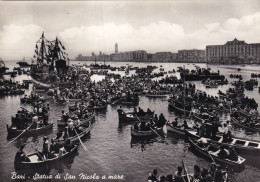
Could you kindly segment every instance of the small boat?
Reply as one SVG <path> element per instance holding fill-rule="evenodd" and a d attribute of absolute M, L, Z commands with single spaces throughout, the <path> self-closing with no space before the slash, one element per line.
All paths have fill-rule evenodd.
<path fill-rule="evenodd" d="M 254 128 L 249 126 L 245 124 L 244 124 L 236 118 L 235 117 L 231 117 L 231 121 L 235 123 L 235 124 L 240 126 L 246 129 L 248 129 L 252 131 L 260 132 L 260 128 Z"/>
<path fill-rule="evenodd" d="M 72 99 L 74 98 L 69 99 L 71 98 L 67 99 L 69 102 L 78 102 L 83 100 L 81 98 L 77 99 L 76 98 Z"/>
<path fill-rule="evenodd" d="M 170 132 L 176 133 L 180 135 L 184 135 L 183 136 L 185 135 L 185 129 L 183 128 L 176 127 L 171 124 L 167 122 L 167 131 Z"/>
<path fill-rule="evenodd" d="M 81 132 L 78 132 L 78 135 L 73 136 L 65 139 L 61 138 L 63 139 L 54 139 L 55 142 L 64 143 L 65 143 L 67 139 L 70 139 L 71 142 L 78 142 L 79 140 L 79 138 L 83 138 L 85 136 L 90 133 L 91 126 L 90 122 L 89 124 L 80 124 L 82 125 L 78 126 L 82 128 Z"/>
<path fill-rule="evenodd" d="M 250 140 L 243 138 L 233 137 L 231 142 L 228 143 L 224 143 L 223 140 L 223 136 L 217 134 L 216 138 L 213 140 L 214 139 L 209 139 L 207 140 L 211 142 L 219 145 L 221 144 L 225 146 L 234 147 L 235 150 L 243 156 L 250 155 L 260 154 L 260 141 Z M 200 138 L 197 134 L 197 132 L 195 131 L 189 130 L 185 130 L 186 136 L 192 138 Z"/>
<path fill-rule="evenodd" d="M 86 109 L 91 110 L 96 110 L 94 111 L 102 110 L 106 110 L 107 109 L 107 105 L 103 105 L 99 106 L 89 107 Z"/>
<path fill-rule="evenodd" d="M 27 130 L 25 134 L 28 135 L 38 135 L 43 133 L 52 128 L 53 128 L 53 123 L 48 123 L 48 125 L 40 127 L 35 129 L 31 129 Z M 12 127 L 8 125 L 6 125 L 7 131 L 9 135 L 18 135 L 23 132 L 25 131 L 23 130 L 19 130 L 16 128 Z"/>
<path fill-rule="evenodd" d="M 146 94 L 146 97 L 154 98 L 158 98 L 167 97 L 167 95 L 163 94 Z"/>
<path fill-rule="evenodd" d="M 79 119 L 81 120 L 79 121 L 83 124 L 86 124 L 91 122 L 91 125 L 95 119 L 96 114 L 94 112 L 86 118 Z M 58 121 L 57 119 L 57 123 L 58 127 L 63 127 L 67 125 L 67 122 L 63 122 L 60 118 Z"/>
<path fill-rule="evenodd" d="M 130 112 L 123 114 L 122 115 L 119 111 L 118 114 L 119 121 L 129 122 L 143 120 L 148 120 L 152 118 L 153 118 L 154 112 L 148 113 L 147 112 L 143 115 L 141 117 L 138 113 L 137 116 L 134 112 Z"/>
<path fill-rule="evenodd" d="M 150 137 L 157 136 L 159 133 L 160 135 L 163 134 L 163 127 L 157 128 L 153 130 L 146 131 L 142 131 L 138 130 L 140 131 L 134 129 L 134 126 L 132 126 L 131 129 L 131 136 L 134 137 Z"/>
<path fill-rule="evenodd" d="M 51 88 L 51 84 L 48 84 L 38 81 L 32 77 L 31 76 L 31 81 L 35 84 L 42 87 L 47 88 Z"/>
<path fill-rule="evenodd" d="M 50 159 L 43 160 L 42 157 L 39 153 L 39 152 L 32 153 L 27 155 L 30 160 L 30 162 L 20 161 L 14 161 L 14 165 L 16 169 L 25 169 L 42 168 L 40 167 L 45 168 L 49 166 L 54 164 L 61 163 L 68 158 L 73 155 L 76 154 L 78 145 L 75 145 L 70 152 L 68 152 L 59 157 L 54 158 Z"/>
<path fill-rule="evenodd" d="M 202 147 L 200 147 L 197 141 L 193 139 L 189 138 L 188 139 L 191 145 L 194 149 L 205 157 L 211 159 L 211 157 L 217 162 L 221 164 L 223 164 L 231 166 L 240 167 L 244 166 L 245 159 L 243 157 L 239 156 L 238 155 L 238 160 L 236 161 L 231 160 L 226 158 L 222 158 L 218 157 L 218 151 L 219 147 L 213 146 L 209 143 Z"/>

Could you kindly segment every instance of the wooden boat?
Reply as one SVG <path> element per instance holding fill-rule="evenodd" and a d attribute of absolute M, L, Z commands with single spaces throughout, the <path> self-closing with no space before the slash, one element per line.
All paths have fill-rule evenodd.
<path fill-rule="evenodd" d="M 137 115 L 133 112 L 129 112 L 124 114 L 126 115 L 120 113 L 119 111 L 118 114 L 119 121 L 130 122 L 142 120 L 148 120 L 152 118 L 153 118 L 154 112 L 148 113 L 146 111 L 145 115 L 141 116 L 138 113 Z"/>
<path fill-rule="evenodd" d="M 180 135 L 185 135 L 185 131 L 184 128 L 182 128 L 176 127 L 171 124 L 167 122 L 166 125 L 167 123 L 167 131 L 170 132 L 176 133 Z"/>
<path fill-rule="evenodd" d="M 241 109 L 240 108 L 238 112 L 244 116 L 249 117 L 257 117 L 258 116 L 258 112 L 256 113 L 250 113 L 245 110 Z"/>
<path fill-rule="evenodd" d="M 86 118 L 80 119 L 80 121 L 82 124 L 86 124 L 92 122 L 90 123 L 94 123 L 92 121 L 96 120 L 95 119 L 96 114 L 94 113 L 91 114 L 91 115 Z M 57 119 L 57 123 L 58 127 L 63 127 L 67 125 L 67 122 L 63 122 L 60 118 L 58 121 Z"/>
<path fill-rule="evenodd" d="M 107 105 L 103 105 L 99 106 L 90 107 L 86 108 L 89 110 L 93 110 L 97 111 L 102 110 L 106 110 L 107 109 Z"/>
<path fill-rule="evenodd" d="M 71 151 L 64 154 L 60 157 L 58 157 L 50 159 L 43 160 L 41 155 L 37 152 L 33 153 L 27 155 L 30 160 L 30 162 L 18 161 L 14 161 L 14 165 L 16 169 L 20 169 L 18 168 L 25 169 L 41 168 L 46 168 L 51 165 L 58 163 L 63 163 L 61 162 L 72 156 L 76 154 L 78 145 L 75 145 L 73 149 Z"/>
<path fill-rule="evenodd" d="M 245 124 L 241 123 L 241 121 L 237 121 L 239 120 L 234 117 L 230 117 L 232 122 L 236 123 L 235 124 L 240 126 L 246 129 L 248 129 L 252 131 L 260 132 L 260 128 L 255 128 L 248 126 Z"/>
<path fill-rule="evenodd" d="M 184 109 L 176 106 L 174 102 L 169 102 L 169 107 L 175 110 L 176 111 L 184 114 L 184 112 L 186 116 L 187 116 L 191 115 L 191 111 L 189 110 Z"/>
<path fill-rule="evenodd" d="M 123 105 L 138 105 L 139 104 L 139 100 L 130 101 L 122 100 L 119 102 Z"/>
<path fill-rule="evenodd" d="M 134 126 L 132 126 L 131 129 L 131 136 L 134 137 L 150 137 L 157 136 L 159 133 L 160 135 L 163 134 L 163 127 L 157 128 L 153 130 L 145 131 L 139 131 L 134 129 Z"/>
<path fill-rule="evenodd" d="M 51 88 L 51 84 L 48 84 L 38 81 L 32 77 L 31 76 L 31 81 L 35 84 L 45 88 Z"/>
<path fill-rule="evenodd" d="M 43 133 L 52 128 L 53 128 L 53 123 L 48 123 L 48 125 L 40 127 L 41 128 L 31 129 L 27 130 L 25 134 L 28 135 L 38 135 Z M 6 124 L 7 131 L 9 135 L 18 135 L 24 131 L 25 130 L 19 130 L 16 128 L 12 128 L 11 126 L 7 125 Z"/>
<path fill-rule="evenodd" d="M 153 98 L 160 98 L 167 97 L 167 95 L 163 94 L 146 94 L 146 97 Z"/>
<path fill-rule="evenodd" d="M 55 142 L 64 143 L 66 143 L 64 142 L 68 139 L 70 139 L 71 142 L 78 142 L 79 140 L 79 138 L 83 138 L 85 136 L 90 133 L 91 126 L 90 122 L 89 124 L 82 124 L 79 126 L 83 128 L 81 132 L 78 132 L 78 135 L 75 135 L 75 136 L 64 139 L 63 138 L 61 139 L 54 139 Z"/>
<path fill-rule="evenodd" d="M 212 139 L 208 139 L 209 142 L 214 143 L 219 145 L 221 144 L 225 146 L 234 147 L 235 150 L 243 156 L 250 155 L 260 154 L 260 141 L 250 140 L 243 138 L 233 137 L 231 142 L 229 143 L 224 143 L 223 140 L 223 136 L 217 134 L 216 138 L 214 140 Z M 197 132 L 195 131 L 189 130 L 185 130 L 186 136 L 192 138 L 200 138 L 197 134 Z"/>
<path fill-rule="evenodd" d="M 238 155 L 238 160 L 236 161 L 231 160 L 226 158 L 222 158 L 218 157 L 218 151 L 219 147 L 213 146 L 209 143 L 210 144 L 202 144 L 206 147 L 200 147 L 196 141 L 196 140 L 189 138 L 188 139 L 192 147 L 194 147 L 194 149 L 205 157 L 211 159 L 212 156 L 212 158 L 218 163 L 219 163 L 231 166 L 240 167 L 244 166 L 245 159 L 243 157 L 239 156 Z M 209 148 L 207 147 L 206 146 L 209 146 Z M 211 157 L 209 156 L 211 155 Z"/>
<path fill-rule="evenodd" d="M 69 102 L 77 102 L 82 101 L 81 97 L 80 99 L 74 99 L 76 98 L 72 99 L 74 98 L 70 99 L 71 98 L 67 99 Z"/>

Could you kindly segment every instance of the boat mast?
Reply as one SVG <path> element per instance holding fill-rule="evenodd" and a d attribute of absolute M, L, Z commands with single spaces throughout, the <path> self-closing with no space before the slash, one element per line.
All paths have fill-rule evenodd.
<path fill-rule="evenodd" d="M 186 111 L 185 108 L 185 98 L 186 90 L 185 77 L 185 73 L 186 75 L 185 71 L 186 73 L 185 66 L 184 64 L 184 78 L 183 76 L 184 80 L 184 95 L 183 93 L 184 98 L 184 118 L 186 113 L 185 112 Z"/>

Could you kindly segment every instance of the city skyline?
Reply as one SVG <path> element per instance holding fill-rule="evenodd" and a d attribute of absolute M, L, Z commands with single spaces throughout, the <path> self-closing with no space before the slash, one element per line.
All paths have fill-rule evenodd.
<path fill-rule="evenodd" d="M 79 54 L 89 55 L 93 52 L 97 52 L 101 51 L 107 54 L 114 53 L 114 44 L 118 42 L 120 52 L 136 50 L 144 50 L 150 53 L 165 51 L 176 52 L 183 49 L 205 49 L 207 45 L 221 45 L 230 40 L 237 39 L 252 43 L 260 42 L 260 38 L 258 35 L 260 31 L 260 2 L 255 0 L 249 1 L 236 0 L 227 1 L 206 1 L 202 0 L 196 1 L 184 1 L 176 0 L 174 1 L 144 1 L 140 2 L 134 1 L 117 1 L 109 2 L 105 1 L 93 2 L 86 1 L 70 2 L 67 1 L 63 2 L 0 2 L 0 57 L 5 60 L 20 59 L 24 56 L 29 57 L 33 56 L 35 43 L 44 31 L 47 39 L 52 40 L 57 36 L 62 41 L 66 48 L 70 58 L 73 58 Z"/>

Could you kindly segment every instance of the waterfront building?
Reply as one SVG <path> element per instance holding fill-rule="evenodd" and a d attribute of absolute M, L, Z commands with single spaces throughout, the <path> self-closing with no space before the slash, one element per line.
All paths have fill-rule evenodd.
<path fill-rule="evenodd" d="M 153 54 L 152 59 L 153 62 L 170 62 L 172 57 L 171 55 L 173 54 L 170 52 L 155 52 L 157 53 Z"/>
<path fill-rule="evenodd" d="M 232 41 L 227 41 L 227 43 L 223 45 L 210 45 L 206 46 L 206 58 L 209 63 L 219 63 L 224 64 L 229 63 L 233 64 L 254 63 L 260 63 L 260 43 L 255 43 L 249 44 L 244 41 L 238 40 L 236 38 Z"/>
<path fill-rule="evenodd" d="M 180 62 L 205 62 L 205 50 L 192 49 L 190 50 L 179 50 L 177 54 L 177 61 Z"/>

